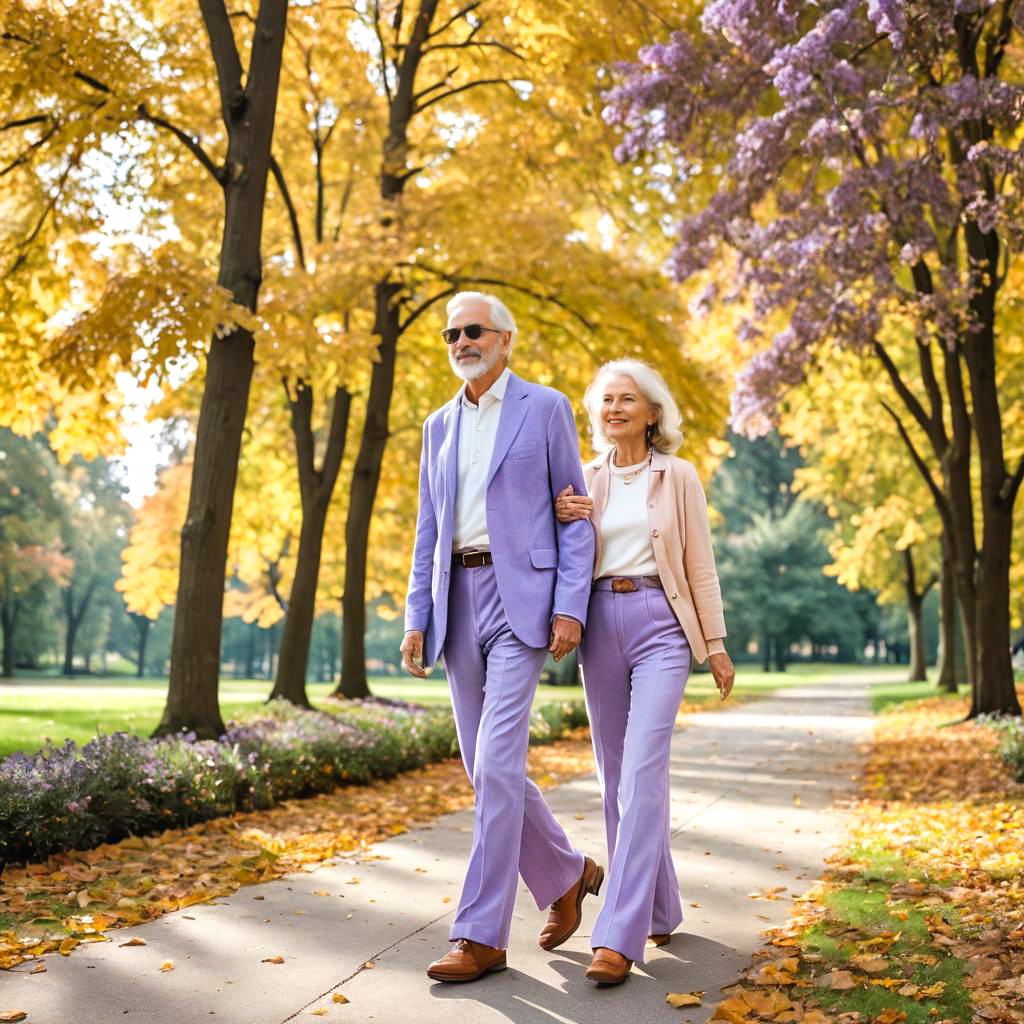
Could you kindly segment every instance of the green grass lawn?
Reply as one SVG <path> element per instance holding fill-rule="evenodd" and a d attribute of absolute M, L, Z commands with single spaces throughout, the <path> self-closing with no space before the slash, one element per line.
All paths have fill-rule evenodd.
<path fill-rule="evenodd" d="M 934 670 L 928 674 L 932 677 L 926 682 L 902 682 L 880 683 L 873 687 L 871 693 L 873 710 L 877 713 L 894 704 L 912 700 L 939 697 L 952 701 L 969 692 L 968 686 L 961 686 L 959 694 L 940 693 L 934 682 Z"/>
<path fill-rule="evenodd" d="M 49 738 L 61 743 L 67 737 L 82 745 L 98 733 L 121 731 L 147 736 L 157 724 L 165 702 L 166 679 L 139 679 L 132 677 L 96 677 L 69 679 L 36 675 L 0 682 L 0 758 L 16 751 L 35 751 Z M 818 664 L 794 664 L 786 673 L 765 673 L 751 666 L 740 666 L 734 693 L 738 698 L 758 696 L 781 687 L 837 680 L 848 674 L 870 672 L 888 680 L 904 669 L 898 666 L 873 667 Z M 371 677 L 370 685 L 374 695 L 430 705 L 448 705 L 447 683 L 439 671 L 426 680 L 389 676 Z M 268 680 L 222 680 L 220 687 L 221 711 L 225 720 L 247 712 L 257 711 L 272 687 Z M 713 702 L 719 699 L 710 672 L 696 672 L 689 678 L 686 699 Z M 583 699 L 582 687 L 540 685 L 534 703 Z M 313 705 L 331 707 L 322 701 L 334 687 L 330 683 L 311 683 L 308 689 Z"/>

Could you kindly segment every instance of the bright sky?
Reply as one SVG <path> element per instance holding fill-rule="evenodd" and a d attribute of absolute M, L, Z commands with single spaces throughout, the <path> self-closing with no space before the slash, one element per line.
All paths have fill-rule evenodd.
<path fill-rule="evenodd" d="M 167 453 L 160 440 L 161 422 L 146 422 L 145 416 L 147 408 L 160 397 L 160 390 L 154 385 L 147 389 L 142 388 L 130 375 L 124 373 L 117 383 L 128 400 L 128 409 L 122 430 L 128 442 L 126 453 L 113 461 L 123 466 L 125 471 L 125 482 L 128 488 L 127 500 L 134 507 L 138 507 L 144 498 L 155 491 L 157 472 L 166 461 Z"/>

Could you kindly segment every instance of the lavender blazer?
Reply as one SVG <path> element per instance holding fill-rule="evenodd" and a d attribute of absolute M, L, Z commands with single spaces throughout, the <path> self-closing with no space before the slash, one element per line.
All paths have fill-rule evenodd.
<path fill-rule="evenodd" d="M 502 403 L 486 491 L 488 533 L 499 594 L 510 628 L 525 645 L 544 648 L 548 643 L 553 615 L 571 616 L 585 625 L 594 559 L 594 532 L 588 520 L 559 524 L 554 514 L 554 496 L 570 483 L 578 494 L 586 494 L 576 428 L 567 397 L 554 389 L 524 381 L 511 373 Z M 424 425 L 420 467 L 418 520 L 406 601 L 405 629 L 423 631 L 425 664 L 432 667 L 442 651 L 446 634 L 458 464 L 458 440 L 464 385 L 455 397 L 428 417 Z"/>

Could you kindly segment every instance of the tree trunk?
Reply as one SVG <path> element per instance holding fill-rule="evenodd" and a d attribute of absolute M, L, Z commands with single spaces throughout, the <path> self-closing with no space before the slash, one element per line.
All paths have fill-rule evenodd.
<path fill-rule="evenodd" d="M 904 569 L 904 582 L 907 605 L 910 670 L 907 681 L 927 681 L 926 662 L 924 643 L 923 616 L 923 604 L 928 591 L 935 582 L 934 577 L 919 591 L 917 587 L 916 574 L 911 545 L 903 549 Z"/>
<path fill-rule="evenodd" d="M 396 282 L 382 281 L 376 287 L 376 318 L 375 331 L 382 339 L 373 368 L 361 441 L 352 477 L 346 526 L 345 576 L 342 603 L 342 656 L 341 679 L 335 694 L 349 698 L 370 697 L 365 664 L 366 607 L 365 602 L 369 533 L 384 453 L 389 433 L 388 423 L 399 332 L 399 308 L 393 301 L 401 287 Z"/>
<path fill-rule="evenodd" d="M 766 629 L 763 634 L 762 643 L 762 669 L 765 674 L 771 672 L 771 637 Z"/>
<path fill-rule="evenodd" d="M 76 637 L 98 583 L 96 576 L 91 579 L 77 610 L 75 606 L 73 586 L 69 583 L 63 594 L 67 626 L 65 640 L 65 648 L 63 670 L 63 675 L 68 676 L 73 675 L 73 661 Z M 87 654 L 85 668 L 89 672 L 89 658 Z"/>
<path fill-rule="evenodd" d="M 137 630 L 137 652 L 136 656 L 137 666 L 137 677 L 142 678 L 145 674 L 145 655 L 151 628 L 153 621 L 146 616 L 135 613 L 130 613 L 130 617 Z"/>
<path fill-rule="evenodd" d="M 781 637 L 775 635 L 774 640 L 774 649 L 776 668 L 777 672 L 785 672 L 787 669 L 787 652 L 785 643 Z"/>
<path fill-rule="evenodd" d="M 941 543 L 942 555 L 940 578 L 939 624 L 939 646 L 937 686 L 940 692 L 949 693 L 956 693 L 958 688 L 957 663 L 957 650 L 958 646 L 957 633 L 956 597 L 954 588 L 951 543 L 943 530 Z"/>
<path fill-rule="evenodd" d="M 305 688 L 315 609 L 316 594 L 327 513 L 344 452 L 352 396 L 343 387 L 336 390 L 322 469 L 317 471 L 314 465 L 314 443 L 312 429 L 312 390 L 300 381 L 294 397 L 289 396 L 302 502 L 302 520 L 295 572 L 284 623 L 274 687 L 268 699 L 282 698 L 303 707 L 311 707 Z"/>
<path fill-rule="evenodd" d="M 975 690 L 968 718 L 984 713 L 1021 716 L 1021 708 L 1016 691 L 1010 655 L 1010 591 L 1009 580 L 1012 522 L 1008 513 L 997 507 L 987 506 L 984 512 L 984 534 L 983 557 L 979 566 L 977 614 L 978 666 L 979 685 Z"/>
<path fill-rule="evenodd" d="M 1011 479 L 1006 470 L 1002 428 L 995 374 L 995 281 L 987 280 L 971 301 L 975 327 L 969 331 L 965 344 L 973 405 L 973 420 L 979 451 L 982 525 L 982 543 L 976 570 L 976 684 L 973 688 L 969 719 L 984 713 L 1021 716 L 1021 708 L 1015 689 L 1010 653 L 1010 573 L 1012 533 L 1012 510 L 1020 480 L 1020 471 Z M 987 258 L 992 272 L 998 269 L 998 238 L 992 231 L 983 237 L 974 221 L 966 225 L 968 249 L 974 259 Z"/>
<path fill-rule="evenodd" d="M 254 363 L 253 338 L 250 329 L 237 325 L 211 340 L 196 438 L 188 511 L 181 538 L 180 572 L 175 611 L 167 703 L 154 735 L 167 735 L 187 728 L 201 738 L 214 738 L 225 732 L 218 701 L 223 595 L 229 533 L 242 433 Z M 199 0 L 218 73 L 222 115 L 228 136 L 227 158 L 223 178 L 225 212 L 218 281 L 244 309 L 255 311 L 262 274 L 260 243 L 288 3 L 284 0 L 260 0 L 245 85 L 231 25 L 223 0 Z"/>
<path fill-rule="evenodd" d="M 2 663 L 2 677 L 7 678 L 12 678 L 14 673 L 14 653 L 13 640 L 18 608 L 17 603 L 6 595 L 0 610 L 0 629 L 2 629 L 3 648 Z M 9 585 L 6 589 L 10 592 Z"/>
<path fill-rule="evenodd" d="M 341 679 L 334 695 L 354 698 L 370 696 L 365 665 L 367 547 L 372 513 L 389 431 L 388 423 L 398 340 L 402 331 L 399 282 L 387 275 L 375 284 L 375 334 L 380 335 L 379 362 L 374 363 L 360 448 L 353 473 L 346 529 L 346 562 L 343 598 Z M 384 138 L 379 191 L 386 207 L 391 207 L 401 195 L 411 172 L 408 167 L 408 129 L 417 110 L 416 77 L 439 0 L 422 0 L 408 39 L 402 47 L 396 83 L 389 93 L 388 135 Z"/>

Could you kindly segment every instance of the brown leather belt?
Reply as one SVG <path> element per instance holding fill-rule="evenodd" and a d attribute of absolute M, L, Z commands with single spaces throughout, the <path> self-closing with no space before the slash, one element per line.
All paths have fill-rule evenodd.
<path fill-rule="evenodd" d="M 472 551 L 466 552 L 455 553 L 452 558 L 453 566 L 459 566 L 465 568 L 477 568 L 492 564 L 493 560 L 490 551 Z"/>
<path fill-rule="evenodd" d="M 603 577 L 594 581 L 592 585 L 592 590 L 599 590 L 612 591 L 616 593 L 623 593 L 634 592 L 644 588 L 664 589 L 662 581 L 656 576 L 638 576 L 634 577 Z"/>

